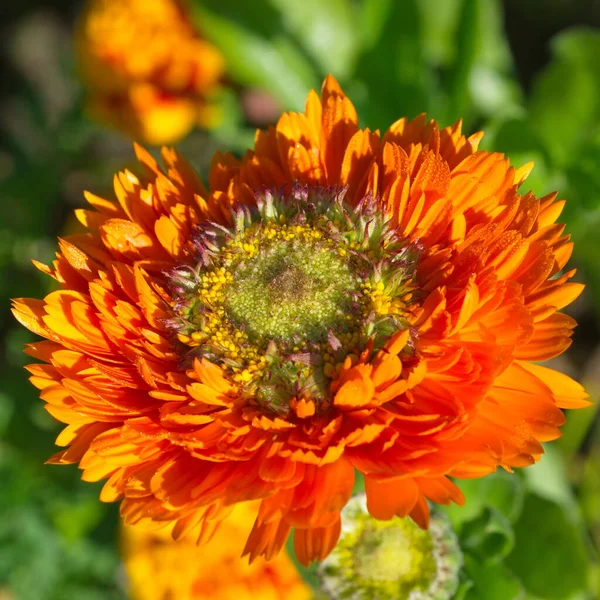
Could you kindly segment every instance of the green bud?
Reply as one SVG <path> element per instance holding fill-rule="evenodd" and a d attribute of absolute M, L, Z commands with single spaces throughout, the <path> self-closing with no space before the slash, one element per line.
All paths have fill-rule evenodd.
<path fill-rule="evenodd" d="M 366 505 L 366 496 L 362 494 L 354 497 L 342 511 L 342 533 L 336 548 L 320 565 L 319 570 L 322 591 L 333 600 L 451 600 L 459 585 L 459 572 L 462 565 L 462 555 L 455 535 L 444 515 L 433 512 L 429 530 L 422 530 L 409 518 L 395 518 L 389 521 L 378 521 L 369 515 Z"/>

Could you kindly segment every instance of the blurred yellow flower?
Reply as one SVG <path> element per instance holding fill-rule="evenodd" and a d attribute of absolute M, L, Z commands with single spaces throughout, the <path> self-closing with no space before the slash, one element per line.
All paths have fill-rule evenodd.
<path fill-rule="evenodd" d="M 257 506 L 249 502 L 236 505 L 230 518 L 225 521 L 213 538 L 205 545 L 197 546 L 195 536 L 189 536 L 176 542 L 171 537 L 171 527 L 152 532 L 139 528 L 125 527 L 123 537 L 124 560 L 129 581 L 130 592 L 132 600 L 162 600 L 169 598 L 180 600 L 202 599 L 207 600 L 309 600 L 312 596 L 311 590 L 302 580 L 290 558 L 284 552 L 269 563 L 261 558 L 248 565 L 248 559 L 240 558 L 245 540 L 253 524 Z"/>
<path fill-rule="evenodd" d="M 188 19 L 180 2 L 176 0 L 88 0 L 76 31 L 76 46 L 79 68 L 88 92 L 88 109 L 95 118 L 112 125 L 126 134 L 150 144 L 172 143 L 182 138 L 197 124 L 207 128 L 215 126 L 220 119 L 219 110 L 211 101 L 224 71 L 224 60 L 216 48 L 200 38 Z"/>

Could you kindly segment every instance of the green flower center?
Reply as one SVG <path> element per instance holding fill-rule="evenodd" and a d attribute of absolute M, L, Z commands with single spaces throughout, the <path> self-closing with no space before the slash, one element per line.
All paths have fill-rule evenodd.
<path fill-rule="evenodd" d="M 349 207 L 343 203 L 343 192 L 319 189 L 311 190 L 295 188 L 290 195 L 274 196 L 267 191 L 254 207 L 233 213 L 231 229 L 206 223 L 195 240 L 199 260 L 196 266 L 179 268 L 170 274 L 175 317 L 172 326 L 179 341 L 188 346 L 190 356 L 203 356 L 220 365 L 255 399 L 267 409 L 280 414 L 288 412 L 292 398 L 313 400 L 320 410 L 330 406 L 329 385 L 348 356 L 357 356 L 368 346 L 377 351 L 394 332 L 407 327 L 406 315 L 413 297 L 412 279 L 418 250 L 399 237 L 373 203 L 365 202 L 359 207 Z"/>
<path fill-rule="evenodd" d="M 436 574 L 436 565 L 433 554 L 433 543 L 429 532 L 421 530 L 410 519 L 396 519 L 386 522 L 379 522 L 365 515 L 353 535 L 348 535 L 340 541 L 339 550 L 342 567 L 354 593 L 361 592 L 360 598 L 376 598 L 380 600 L 396 600 L 407 599 L 412 591 L 425 591 L 431 584 Z M 349 593 L 343 597 L 354 598 L 353 594 Z"/>
<path fill-rule="evenodd" d="M 393 589 L 404 588 L 406 592 L 415 589 L 421 590 L 426 589 L 433 579 L 435 572 L 435 562 L 432 555 L 433 545 L 430 537 L 427 532 L 411 528 L 401 527 L 399 523 L 394 523 L 395 527 L 365 527 L 354 550 L 354 558 L 357 575 L 364 580 L 371 580 L 375 586 L 389 587 L 389 583 L 393 581 Z M 410 521 L 401 521 L 402 526 Z"/>
<path fill-rule="evenodd" d="M 304 345 L 308 342 L 325 343 L 329 330 L 348 330 L 348 316 L 353 315 L 351 295 L 360 291 L 359 280 L 350 267 L 326 242 L 318 241 L 307 243 L 303 234 L 311 231 L 298 228 L 291 240 L 262 245 L 261 250 L 255 258 L 246 260 L 239 264 L 235 271 L 235 279 L 225 292 L 226 298 L 224 305 L 229 319 L 236 325 L 245 329 L 250 342 L 259 345 L 265 340 L 276 340 L 285 344 L 294 343 Z"/>

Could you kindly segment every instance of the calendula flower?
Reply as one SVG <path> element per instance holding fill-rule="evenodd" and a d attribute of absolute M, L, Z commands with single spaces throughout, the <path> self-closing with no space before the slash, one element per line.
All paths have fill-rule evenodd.
<path fill-rule="evenodd" d="M 76 31 L 76 49 L 80 72 L 88 91 L 88 106 L 92 115 L 135 138 L 151 144 L 173 143 L 183 137 L 197 124 L 203 127 L 212 127 L 219 122 L 219 112 L 212 100 L 224 71 L 224 61 L 218 50 L 200 37 L 188 19 L 181 2 L 177 0 L 88 0 Z"/>
<path fill-rule="evenodd" d="M 412 520 L 395 518 L 387 521 L 377 521 L 368 514 L 365 495 L 361 494 L 352 498 L 342 511 L 342 533 L 335 549 L 320 565 L 321 590 L 332 600 L 349 599 L 360 600 L 451 600 L 455 596 L 459 583 L 459 574 L 463 559 L 458 540 L 447 519 L 441 514 L 432 514 L 429 530 L 422 530 Z"/>
<path fill-rule="evenodd" d="M 583 387 L 566 376 L 536 363 L 560 354 L 569 346 L 574 319 L 557 311 L 578 296 L 583 286 L 569 281 L 575 271 L 563 271 L 573 246 L 556 221 L 564 204 L 554 194 L 541 198 L 517 192 L 531 166 L 515 170 L 502 154 L 475 151 L 481 134 L 465 138 L 457 125 L 444 129 L 422 117 L 397 120 L 384 135 L 358 128 L 356 110 L 332 77 L 328 77 L 320 98 L 311 91 L 303 114 L 285 113 L 274 127 L 257 132 L 255 146 L 240 161 L 228 154 L 214 156 L 207 190 L 187 162 L 173 150 L 163 150 L 164 168 L 138 146 L 141 173 L 122 172 L 114 179 L 117 202 L 86 194 L 93 209 L 76 213 L 90 233 L 64 238 L 54 266 L 37 265 L 63 287 L 41 300 L 15 300 L 15 315 L 24 325 L 47 340 L 32 344 L 26 352 L 44 362 L 28 367 L 50 414 L 67 425 L 56 441 L 63 449 L 50 463 L 79 463 L 85 480 L 108 479 L 100 497 L 105 501 L 119 500 L 126 523 L 175 522 L 174 537 L 194 531 L 201 542 L 238 501 L 262 500 L 244 551 L 251 557 L 277 555 L 293 527 L 296 554 L 303 564 L 327 556 L 340 534 L 340 512 L 352 494 L 356 469 L 364 475 L 369 513 L 380 520 L 409 515 L 422 527 L 428 527 L 429 503 L 463 502 L 463 495 L 450 478 L 473 478 L 534 463 L 544 451 L 540 443 L 559 437 L 564 418 L 561 409 L 586 406 Z"/>
<path fill-rule="evenodd" d="M 244 539 L 251 529 L 256 512 L 252 507 L 240 503 L 218 533 L 206 545 L 198 547 L 193 539 L 185 538 L 178 541 L 173 541 L 168 528 L 155 531 L 147 531 L 139 528 L 125 527 L 123 531 L 123 552 L 131 600 L 162 600 L 169 598 L 180 600 L 307 600 L 313 597 L 310 588 L 304 583 L 290 558 L 284 552 L 272 561 L 257 560 L 251 565 L 240 557 Z"/>

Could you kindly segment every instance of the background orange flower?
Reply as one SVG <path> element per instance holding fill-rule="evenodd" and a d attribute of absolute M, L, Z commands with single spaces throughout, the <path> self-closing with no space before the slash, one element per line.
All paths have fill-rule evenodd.
<path fill-rule="evenodd" d="M 187 17 L 182 4 L 176 0 L 154 0 L 148 3 L 141 0 L 89 0 L 78 24 L 76 39 L 77 58 L 82 77 L 88 89 L 89 111 L 100 120 L 110 124 L 130 136 L 151 144 L 172 143 L 182 138 L 197 124 L 208 128 L 219 122 L 218 108 L 211 102 L 224 71 L 224 61 L 218 50 L 200 37 Z"/>
<path fill-rule="evenodd" d="M 309 600 L 312 596 L 310 588 L 304 583 L 289 557 L 284 552 L 271 562 L 260 560 L 250 564 L 240 557 L 243 546 L 243 540 L 251 528 L 255 512 L 240 503 L 215 537 L 204 546 L 198 547 L 193 539 L 173 540 L 168 530 L 146 531 L 130 527 L 123 528 L 123 551 L 131 598 L 138 600 L 163 600 L 170 597 L 179 600 L 209 599 L 222 600 Z"/>
<path fill-rule="evenodd" d="M 340 529 L 339 513 L 352 493 L 355 469 L 364 474 L 369 512 L 378 519 L 409 516 L 427 528 L 430 502 L 464 502 L 461 492 L 449 478 L 480 478 L 500 466 L 508 470 L 534 463 L 544 451 L 540 443 L 558 438 L 564 419 L 561 409 L 587 406 L 585 391 L 569 377 L 534 363 L 561 354 L 569 345 L 574 319 L 557 312 L 580 294 L 582 285 L 568 282 L 575 271 L 563 271 L 573 246 L 556 221 L 564 204 L 553 194 L 540 199 L 517 191 L 532 167 L 513 168 L 502 154 L 476 151 L 481 134 L 465 138 L 458 124 L 443 130 L 423 117 L 395 122 L 384 135 L 358 128 L 356 110 L 331 76 L 324 83 L 321 99 L 311 91 L 303 114 L 285 113 L 274 127 L 256 133 L 255 147 L 239 161 L 229 154 L 215 156 L 207 191 L 189 165 L 173 150 L 163 150 L 164 171 L 146 151 L 136 149 L 145 171 L 139 177 L 126 170 L 114 179 L 118 203 L 87 194 L 92 209 L 77 212 L 90 233 L 63 239 L 53 267 L 38 265 L 64 288 L 40 300 L 15 300 L 15 315 L 24 325 L 48 340 L 30 345 L 28 353 L 46 363 L 28 366 L 50 413 L 67 425 L 56 443 L 69 447 L 50 460 L 55 463 L 79 463 L 85 480 L 108 479 L 101 496 L 104 501 L 123 499 L 121 510 L 127 524 L 173 520 L 175 539 L 192 532 L 204 541 L 237 502 L 262 499 L 245 551 L 252 558 L 277 556 L 293 527 L 295 549 L 301 563 L 324 558 L 335 545 Z M 299 393 L 280 414 L 253 397 L 243 372 L 219 355 L 212 360 L 173 338 L 173 319 L 180 315 L 179 296 L 173 287 L 174 267 L 202 274 L 207 267 L 199 257 L 197 232 L 212 221 L 228 232 L 236 215 L 255 215 L 260 190 L 281 188 L 281 211 L 292 201 L 295 183 L 321 199 L 343 190 L 344 211 L 359 223 L 370 205 L 378 208 L 371 220 L 387 218 L 386 234 L 418 250 L 411 281 L 415 293 L 404 297 L 403 323 L 388 335 L 349 347 L 330 342 L 336 355 L 324 398 Z M 371 230 L 366 224 L 364 238 L 352 252 L 369 249 Z M 378 291 L 393 304 L 397 301 L 387 280 Z"/>

